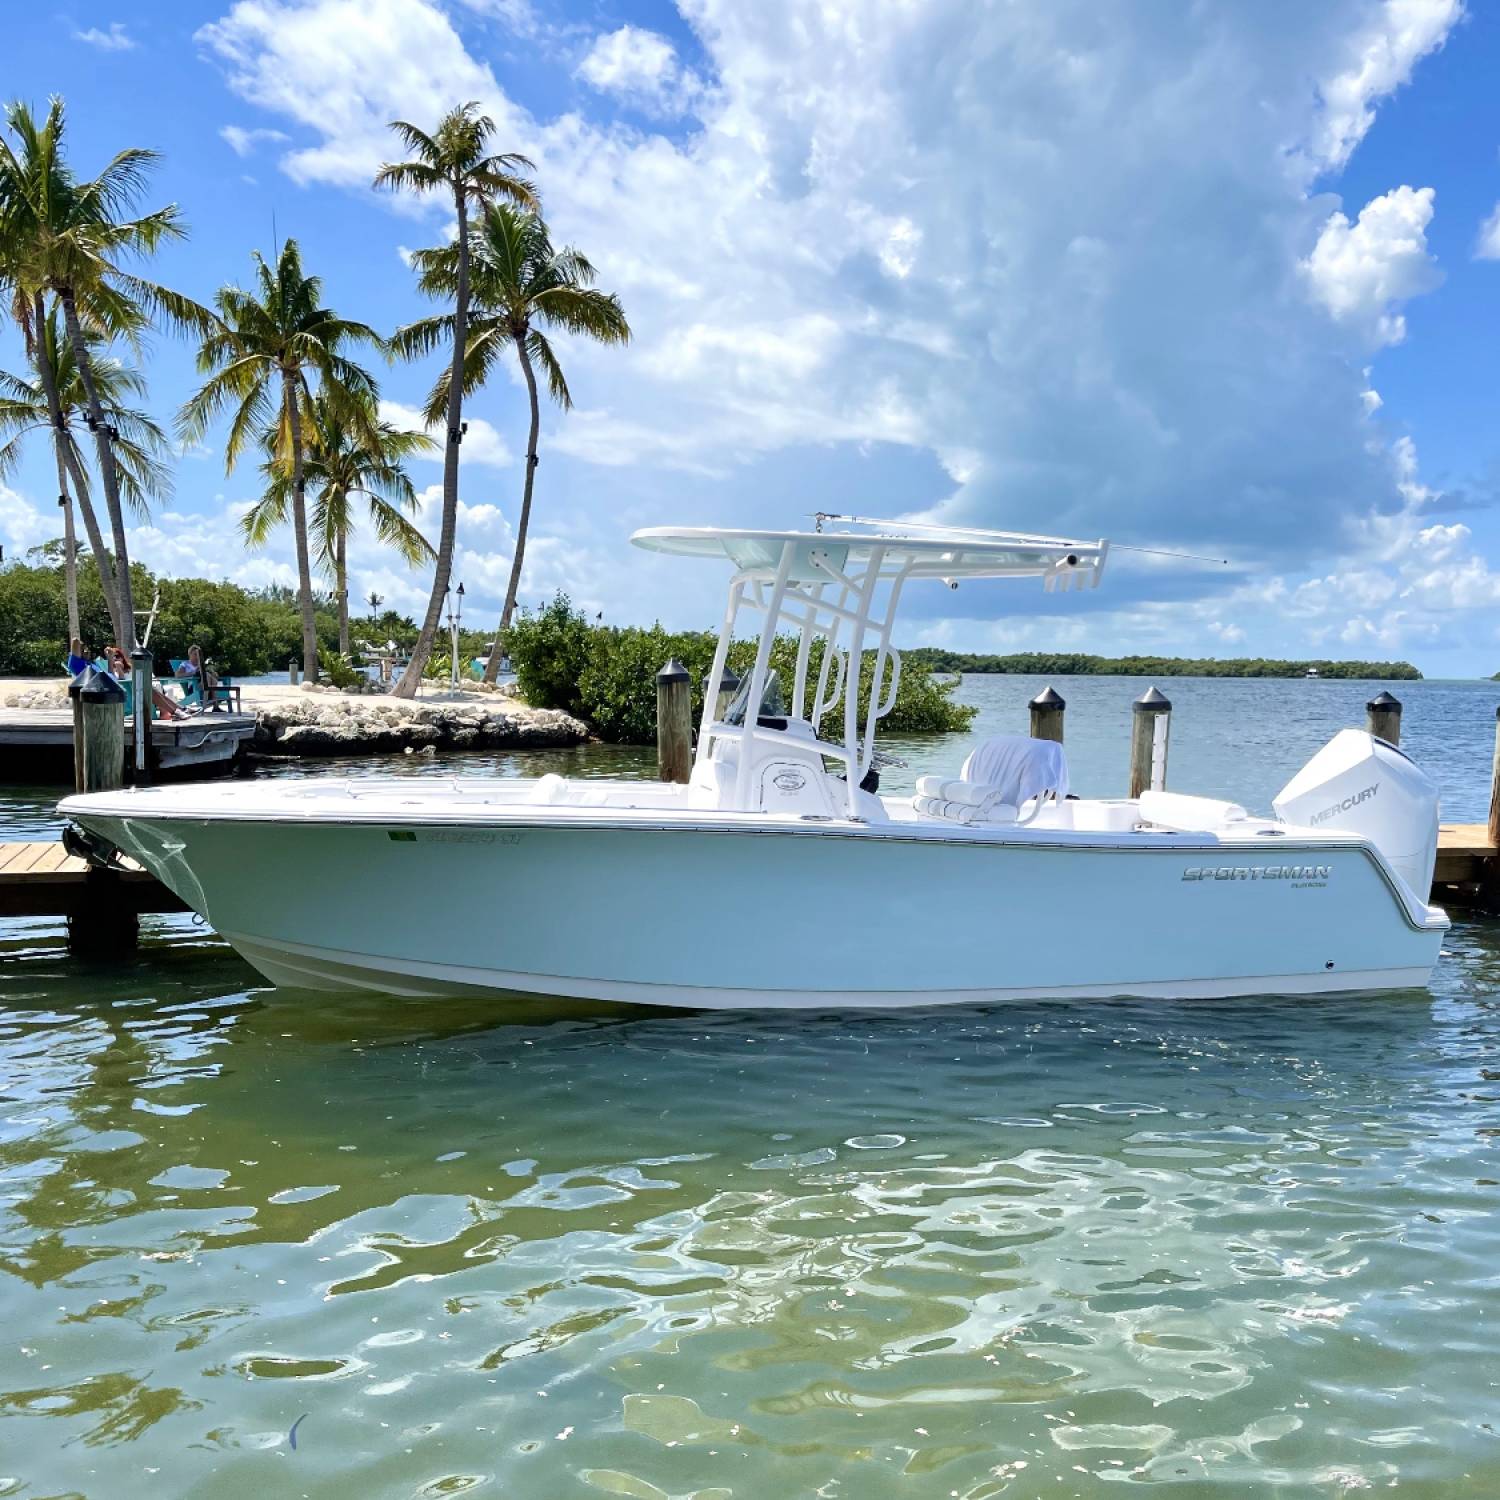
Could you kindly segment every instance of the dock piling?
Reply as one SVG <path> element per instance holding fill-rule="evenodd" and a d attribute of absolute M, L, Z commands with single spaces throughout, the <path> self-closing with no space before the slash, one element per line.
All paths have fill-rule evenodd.
<path fill-rule="evenodd" d="M 1171 702 L 1154 685 L 1133 702 L 1128 798 L 1137 799 L 1145 789 L 1163 790 L 1165 786 L 1171 709 Z"/>
<path fill-rule="evenodd" d="M 1367 703 L 1367 729 L 1370 734 L 1386 741 L 1394 746 L 1399 746 L 1401 720 L 1403 704 L 1387 691 L 1383 691 Z"/>
<path fill-rule="evenodd" d="M 1492 770 L 1492 781 L 1488 813 L 1488 840 L 1492 849 L 1500 849 L 1500 707 L 1496 708 L 1496 742 Z"/>
<path fill-rule="evenodd" d="M 685 667 L 674 657 L 657 673 L 657 738 L 659 779 L 664 782 L 687 783 L 690 778 L 692 759 L 692 689 L 691 678 Z"/>
<path fill-rule="evenodd" d="M 1029 702 L 1029 737 L 1036 739 L 1053 741 L 1060 744 L 1064 742 L 1064 715 L 1066 708 L 1065 700 L 1050 685 Z"/>
<path fill-rule="evenodd" d="M 132 680 L 134 757 L 135 779 L 139 785 L 148 782 L 151 766 L 151 727 L 153 720 L 153 662 L 151 654 L 142 648 L 135 648 L 130 657 Z"/>
<path fill-rule="evenodd" d="M 70 683 L 68 690 L 74 713 L 74 740 L 75 790 L 82 792 L 117 790 L 123 785 L 125 776 L 124 691 L 111 675 L 87 668 Z"/>
<path fill-rule="evenodd" d="M 726 662 L 721 678 L 719 690 L 715 700 L 714 718 L 718 720 L 723 719 L 739 690 L 742 680 Z M 708 687 L 707 676 L 705 676 L 704 689 L 706 694 Z"/>

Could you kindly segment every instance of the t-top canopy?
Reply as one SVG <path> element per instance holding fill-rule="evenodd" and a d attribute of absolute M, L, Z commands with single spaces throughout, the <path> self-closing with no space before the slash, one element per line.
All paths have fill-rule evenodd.
<path fill-rule="evenodd" d="M 639 547 L 669 555 L 728 560 L 747 578 L 771 579 L 779 572 L 788 545 L 791 549 L 789 583 L 827 582 L 830 568 L 840 573 L 867 568 L 878 556 L 881 575 L 927 578 L 1043 577 L 1048 588 L 1097 584 L 1107 555 L 1107 540 L 1084 541 L 1017 533 L 930 527 L 911 522 L 861 522 L 882 529 L 867 535 L 844 531 L 781 531 L 700 527 L 653 527 L 635 531 L 630 540 Z"/>

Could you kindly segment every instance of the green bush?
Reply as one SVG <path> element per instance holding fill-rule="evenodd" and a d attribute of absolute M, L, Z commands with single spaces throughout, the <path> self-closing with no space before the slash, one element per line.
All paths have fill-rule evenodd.
<path fill-rule="evenodd" d="M 669 633 L 658 624 L 648 628 L 592 627 L 562 593 L 537 614 L 522 613 L 513 621 L 506 642 L 522 697 L 533 706 L 563 709 L 588 722 L 604 741 L 647 744 L 655 740 L 656 674 L 670 657 L 681 662 L 692 678 L 694 715 L 701 714 L 703 681 L 711 666 L 717 637 L 708 632 Z M 883 730 L 900 733 L 961 731 L 967 729 L 977 709 L 952 701 L 957 680 L 941 681 L 922 666 L 904 667 L 893 711 L 879 722 Z M 795 673 L 796 639 L 787 635 L 774 642 L 771 661 L 789 692 Z M 875 654 L 867 651 L 861 664 L 859 696 L 860 726 L 868 709 Z M 754 663 L 755 643 L 741 640 L 730 647 L 729 664 L 743 677 Z M 840 742 L 844 730 L 841 707 L 824 719 L 823 737 Z M 808 680 L 815 686 L 823 643 L 814 642 Z"/>

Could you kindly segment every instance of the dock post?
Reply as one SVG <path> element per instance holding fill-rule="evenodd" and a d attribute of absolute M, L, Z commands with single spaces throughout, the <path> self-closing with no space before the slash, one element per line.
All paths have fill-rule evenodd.
<path fill-rule="evenodd" d="M 1367 729 L 1370 734 L 1386 741 L 1394 746 L 1400 746 L 1400 728 L 1403 704 L 1387 691 L 1383 691 L 1367 703 Z"/>
<path fill-rule="evenodd" d="M 1064 715 L 1066 707 L 1065 701 L 1050 685 L 1029 702 L 1029 736 L 1034 739 L 1053 741 L 1060 744 L 1064 742 Z"/>
<path fill-rule="evenodd" d="M 131 655 L 133 711 L 134 759 L 135 779 L 142 784 L 148 780 L 151 763 L 151 727 L 153 720 L 153 663 L 151 653 L 138 647 Z"/>
<path fill-rule="evenodd" d="M 1133 703 L 1128 797 L 1135 800 L 1145 789 L 1160 790 L 1165 788 L 1171 707 L 1170 701 L 1153 685 Z"/>
<path fill-rule="evenodd" d="M 674 657 L 657 673 L 657 738 L 659 779 L 664 782 L 687 783 L 690 778 L 692 759 L 692 703 L 691 678 L 685 667 Z"/>
<path fill-rule="evenodd" d="M 1500 707 L 1496 708 L 1496 742 L 1492 773 L 1492 784 L 1488 815 L 1488 841 L 1492 850 L 1500 848 Z"/>
<path fill-rule="evenodd" d="M 715 702 L 714 719 L 722 720 L 738 692 L 742 680 L 726 662 L 721 678 L 719 690 Z M 709 684 L 706 674 L 703 686 L 706 694 Z"/>
<path fill-rule="evenodd" d="M 68 690 L 74 709 L 75 788 L 84 792 L 116 790 L 123 785 L 125 766 L 124 735 L 124 691 L 110 674 L 87 669 L 72 681 Z"/>
<path fill-rule="evenodd" d="M 288 667 L 289 683 L 290 686 L 297 686 L 299 682 L 299 663 L 294 659 L 289 659 Z"/>
<path fill-rule="evenodd" d="M 132 952 L 138 944 L 139 919 L 116 875 L 107 870 L 91 869 L 86 876 L 83 898 L 66 915 L 69 950 L 75 957 L 100 960 L 116 959 Z"/>

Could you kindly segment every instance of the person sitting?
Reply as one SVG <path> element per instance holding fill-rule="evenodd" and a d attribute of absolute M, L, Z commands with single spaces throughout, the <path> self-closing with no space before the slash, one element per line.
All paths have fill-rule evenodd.
<path fill-rule="evenodd" d="M 74 636 L 71 641 L 69 654 L 67 660 L 66 669 L 70 678 L 75 677 L 87 667 L 92 664 L 86 654 L 83 642 L 80 637 Z"/>
<path fill-rule="evenodd" d="M 130 662 L 119 645 L 111 644 L 105 648 L 105 657 L 110 674 L 121 682 L 130 683 L 132 679 Z M 189 717 L 183 708 L 154 684 L 152 690 L 152 701 L 157 718 L 180 719 Z"/>

